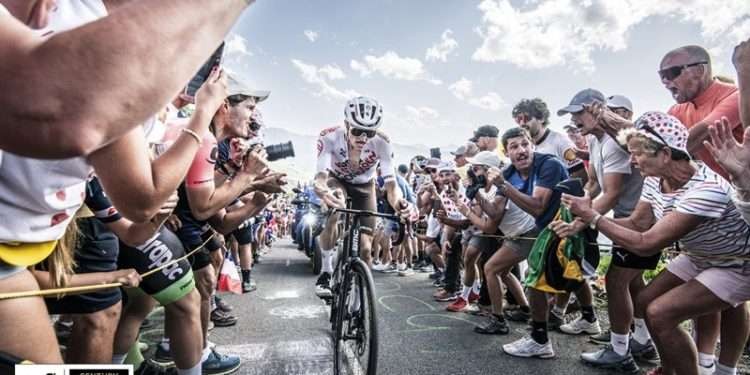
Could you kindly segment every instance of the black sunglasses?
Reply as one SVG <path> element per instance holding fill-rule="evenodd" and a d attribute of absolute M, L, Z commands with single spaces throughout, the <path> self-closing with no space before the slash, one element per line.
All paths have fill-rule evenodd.
<path fill-rule="evenodd" d="M 356 128 L 351 128 L 350 131 L 352 135 L 356 137 L 360 137 L 363 133 L 364 134 L 369 138 L 373 138 L 376 134 L 376 130 L 364 130 Z"/>
<path fill-rule="evenodd" d="M 709 63 L 705 61 L 697 62 L 694 63 L 677 66 L 672 67 L 664 69 L 657 71 L 661 79 L 671 81 L 680 76 L 684 69 L 690 67 Z"/>
<path fill-rule="evenodd" d="M 252 131 L 256 131 L 260 130 L 262 126 L 256 122 L 251 122 L 249 126 L 249 129 Z"/>

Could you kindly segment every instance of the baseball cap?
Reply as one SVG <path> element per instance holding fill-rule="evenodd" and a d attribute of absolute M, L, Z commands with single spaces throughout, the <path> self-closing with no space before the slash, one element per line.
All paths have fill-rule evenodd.
<path fill-rule="evenodd" d="M 563 127 L 565 131 L 568 131 L 579 132 L 579 130 L 576 125 L 570 124 L 568 124 Z"/>
<path fill-rule="evenodd" d="M 658 143 L 683 152 L 688 155 L 690 155 L 687 149 L 687 142 L 689 133 L 687 128 L 675 117 L 665 113 L 656 111 L 651 111 L 645 113 L 634 122 L 635 129 L 638 134 L 651 139 Z"/>
<path fill-rule="evenodd" d="M 604 96 L 600 91 L 591 88 L 580 91 L 575 95 L 570 102 L 569 105 L 557 111 L 557 116 L 562 116 L 566 114 L 571 114 L 579 112 L 583 110 L 585 105 L 589 105 L 595 103 L 595 102 L 606 103 L 606 100 Z"/>
<path fill-rule="evenodd" d="M 36 264 L 44 260 L 54 251 L 57 241 L 51 241 L 36 243 L 0 243 L 0 260 L 10 265 L 24 267 Z"/>
<path fill-rule="evenodd" d="M 607 107 L 612 109 L 621 108 L 627 109 L 632 114 L 633 110 L 632 102 L 626 97 L 622 95 L 613 95 L 607 98 Z"/>
<path fill-rule="evenodd" d="M 444 161 L 446 162 L 441 162 L 437 167 L 438 174 L 439 173 L 448 171 L 453 172 L 455 171 L 456 167 L 454 163 L 449 161 Z"/>
<path fill-rule="evenodd" d="M 249 85 L 239 79 L 237 76 L 227 75 L 227 96 L 240 95 L 255 97 L 257 102 L 259 103 L 267 99 L 270 95 L 270 91 L 262 90 L 256 90 L 252 89 Z"/>
<path fill-rule="evenodd" d="M 480 165 L 494 167 L 499 167 L 502 163 L 501 159 L 495 152 L 489 151 L 483 151 L 478 153 L 473 157 L 467 158 L 467 162 L 473 165 Z"/>
<path fill-rule="evenodd" d="M 462 156 L 466 153 L 467 149 L 466 145 L 461 145 L 463 146 L 459 146 L 455 151 L 452 151 L 449 153 L 455 156 Z"/>
<path fill-rule="evenodd" d="M 480 137 L 488 137 L 497 138 L 499 133 L 499 129 L 492 125 L 482 125 L 478 129 L 474 131 L 474 136 L 469 140 L 472 142 L 477 142 Z"/>

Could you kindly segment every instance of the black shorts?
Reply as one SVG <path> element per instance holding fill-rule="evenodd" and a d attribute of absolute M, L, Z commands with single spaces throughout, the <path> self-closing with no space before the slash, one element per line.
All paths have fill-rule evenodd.
<path fill-rule="evenodd" d="M 351 209 L 356 210 L 377 211 L 377 204 L 374 181 L 362 184 L 353 184 L 343 181 L 333 176 L 327 181 L 330 188 L 342 188 L 345 192 L 347 196 L 352 201 Z M 365 233 L 374 231 L 376 221 L 374 216 L 366 216 L 360 218 L 360 231 Z"/>
<path fill-rule="evenodd" d="M 621 268 L 627 268 L 645 270 L 655 270 L 661 257 L 661 253 L 646 257 L 639 256 L 619 246 L 614 246 L 612 250 L 612 257 L 611 264 L 615 265 Z"/>
<path fill-rule="evenodd" d="M 205 243 L 202 249 L 196 252 L 187 259 L 191 265 L 193 270 L 200 270 L 211 264 L 211 258 L 210 253 L 221 249 L 221 244 L 215 235 L 212 237 L 213 232 L 209 230 L 205 232 L 199 237 L 192 238 L 186 241 L 185 239 L 181 239 L 186 252 L 189 252 Z"/>
<path fill-rule="evenodd" d="M 248 225 L 244 226 L 235 230 L 230 234 L 237 240 L 239 246 L 247 245 L 253 242 L 252 225 Z"/>
<path fill-rule="evenodd" d="M 77 247 L 74 252 L 74 257 L 76 264 L 74 269 L 75 273 L 111 272 L 116 270 L 119 250 L 118 239 L 103 223 L 94 217 L 76 219 L 80 234 Z M 116 304 L 123 299 L 119 288 L 112 288 L 89 293 L 67 296 L 60 299 L 53 297 L 44 299 L 51 314 L 89 314 L 104 310 Z"/>
<path fill-rule="evenodd" d="M 157 236 L 144 244 L 136 247 L 132 247 L 120 242 L 121 251 L 118 261 L 120 269 L 132 268 L 142 274 L 168 263 L 185 255 L 185 251 L 178 237 L 168 229 L 162 227 Z M 156 296 L 180 281 L 188 283 L 184 278 L 191 274 L 190 265 L 187 260 L 181 260 L 143 279 L 138 287 L 151 296 Z"/>

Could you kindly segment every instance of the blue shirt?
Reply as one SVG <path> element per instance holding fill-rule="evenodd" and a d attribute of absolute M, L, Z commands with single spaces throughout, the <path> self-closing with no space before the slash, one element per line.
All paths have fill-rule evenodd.
<path fill-rule="evenodd" d="M 523 179 L 519 172 L 512 165 L 504 171 L 504 178 L 518 190 L 527 195 L 532 196 L 534 188 L 538 186 L 552 190 L 553 192 L 546 208 L 541 216 L 535 218 L 537 229 L 543 229 L 553 220 L 559 208 L 560 204 L 561 192 L 554 188 L 560 182 L 569 178 L 567 168 L 554 156 L 535 152 L 533 155 L 533 163 L 532 168 L 527 179 Z"/>

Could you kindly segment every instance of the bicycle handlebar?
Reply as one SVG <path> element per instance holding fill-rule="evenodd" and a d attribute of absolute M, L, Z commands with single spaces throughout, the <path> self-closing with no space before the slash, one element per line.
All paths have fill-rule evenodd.
<path fill-rule="evenodd" d="M 396 241 L 392 241 L 392 246 L 396 246 L 400 245 L 403 241 L 405 237 L 405 226 L 402 222 L 401 217 L 395 215 L 389 214 L 385 214 L 377 212 L 364 210 L 357 210 L 342 208 L 333 208 L 331 213 L 341 213 L 350 214 L 356 217 L 366 216 L 373 217 L 378 217 L 392 220 L 398 223 L 399 229 L 398 233 L 398 237 Z"/>

